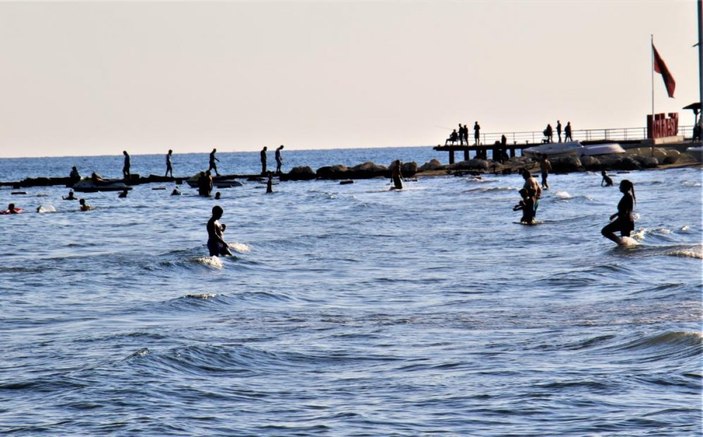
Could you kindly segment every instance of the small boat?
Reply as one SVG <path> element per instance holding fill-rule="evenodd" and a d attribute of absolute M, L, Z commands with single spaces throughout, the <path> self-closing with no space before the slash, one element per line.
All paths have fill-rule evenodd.
<path fill-rule="evenodd" d="M 85 178 L 73 185 L 72 189 L 77 192 L 85 192 L 90 193 L 95 192 L 118 191 L 131 190 L 131 187 L 127 186 L 124 182 L 117 180 L 104 180 L 96 182 L 89 178 Z"/>
<path fill-rule="evenodd" d="M 526 156 L 533 157 L 541 157 L 542 155 L 546 155 L 551 158 L 555 157 L 576 156 L 580 156 L 583 154 L 584 148 L 579 141 L 572 141 L 574 142 L 556 143 L 548 143 L 543 145 L 526 148 L 523 152 Z"/>
<path fill-rule="evenodd" d="M 691 147 L 688 147 L 685 151 L 699 162 L 703 162 L 703 146 L 695 146 Z"/>
<path fill-rule="evenodd" d="M 599 155 L 620 154 L 626 153 L 625 149 L 618 143 L 606 143 L 602 144 L 597 144 L 584 146 L 584 150 L 581 152 L 581 156 L 595 156 Z"/>

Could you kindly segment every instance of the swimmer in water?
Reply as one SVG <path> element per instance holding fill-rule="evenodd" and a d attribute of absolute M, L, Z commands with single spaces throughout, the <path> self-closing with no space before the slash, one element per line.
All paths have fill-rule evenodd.
<path fill-rule="evenodd" d="M 79 200 L 80 207 L 80 211 L 88 211 L 93 209 L 93 207 L 87 204 L 84 198 Z"/>
<path fill-rule="evenodd" d="M 600 230 L 602 235 L 619 245 L 624 245 L 622 237 L 629 237 L 631 232 L 634 228 L 633 210 L 636 199 L 634 187 L 631 181 L 625 179 L 620 182 L 619 190 L 624 194 L 617 206 L 618 212 L 610 216 L 611 222 Z M 616 230 L 620 232 L 621 236 L 619 239 L 615 234 Z"/>
<path fill-rule="evenodd" d="M 601 174 L 602 176 L 601 186 L 604 187 L 602 186 L 608 187 L 613 186 L 613 182 L 612 180 L 607 174 L 605 170 L 602 170 Z"/>
<path fill-rule="evenodd" d="M 217 205 L 212 208 L 212 216 L 207 223 L 207 227 L 208 237 L 207 246 L 209 250 L 210 256 L 223 256 L 232 255 L 228 247 L 228 243 L 223 238 L 223 233 L 226 228 L 226 224 L 220 224 L 219 220 L 223 214 L 223 209 Z"/>
<path fill-rule="evenodd" d="M 71 190 L 68 195 L 63 197 L 63 200 L 77 200 L 77 198 L 75 196 L 73 191 Z"/>

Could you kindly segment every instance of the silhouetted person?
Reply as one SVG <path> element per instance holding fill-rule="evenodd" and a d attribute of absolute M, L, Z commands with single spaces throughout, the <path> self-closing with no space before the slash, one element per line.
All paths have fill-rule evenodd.
<path fill-rule="evenodd" d="M 635 193 L 633 183 L 625 179 L 620 182 L 619 188 L 623 195 L 617 206 L 618 212 L 610 216 L 611 222 L 600 230 L 602 235 L 619 245 L 623 245 L 622 237 L 629 237 L 631 232 L 634 228 L 633 208 L 636 201 Z M 619 231 L 621 235 L 619 239 L 614 233 Z"/>
<path fill-rule="evenodd" d="M 209 251 L 210 256 L 221 256 L 232 255 L 228 247 L 228 243 L 223 238 L 223 233 L 226 228 L 226 224 L 220 224 L 219 221 L 223 214 L 223 209 L 219 206 L 214 206 L 212 209 L 212 216 L 207 223 L 206 228 L 207 228 L 208 236 L 207 246 Z"/>
<path fill-rule="evenodd" d="M 214 170 L 215 173 L 218 177 L 219 175 L 217 168 L 216 162 L 220 162 L 218 161 L 220 160 L 215 157 L 216 149 L 214 148 L 210 154 L 209 161 L 209 166 L 208 171 Z"/>
<path fill-rule="evenodd" d="M 473 127 L 474 133 L 474 137 L 475 145 L 479 145 L 480 141 L 480 127 L 477 121 L 476 121 Z"/>
<path fill-rule="evenodd" d="M 264 146 L 260 153 L 261 169 L 262 167 L 261 174 L 262 175 L 266 175 L 267 171 L 267 148 L 268 147 Z"/>
<path fill-rule="evenodd" d="M 123 172 L 123 176 L 126 181 L 130 178 L 130 157 L 127 151 L 123 151 L 124 159 Z"/>
<path fill-rule="evenodd" d="M 445 145 L 447 145 L 447 143 L 451 142 L 452 145 L 458 140 L 459 136 L 459 135 L 456 129 L 455 128 L 445 142 Z"/>
<path fill-rule="evenodd" d="M 81 177 L 78 171 L 76 166 L 73 166 L 69 176 L 71 183 L 75 183 L 79 181 L 80 181 Z"/>
<path fill-rule="evenodd" d="M 3 213 L 8 214 L 17 214 L 21 212 L 21 209 L 17 208 L 16 207 L 14 203 L 10 203 L 8 206 L 7 210 Z"/>
<path fill-rule="evenodd" d="M 534 224 L 534 220 L 535 208 L 534 206 L 535 198 L 534 199 L 535 194 L 534 190 L 529 190 L 522 188 L 519 192 L 522 198 L 522 199 L 518 204 L 513 207 L 513 211 L 522 210 L 523 214 L 520 220 L 521 223 L 530 224 Z"/>
<path fill-rule="evenodd" d="M 95 185 L 99 185 L 109 183 L 103 179 L 100 175 L 95 172 L 92 172 L 91 175 L 91 180 Z"/>
<path fill-rule="evenodd" d="M 613 186 L 613 182 L 612 180 L 607 174 L 606 170 L 602 170 L 601 174 L 602 176 L 601 186 L 608 187 Z"/>
<path fill-rule="evenodd" d="M 459 123 L 458 134 L 460 145 L 464 145 L 464 129 L 462 125 L 462 124 Z"/>
<path fill-rule="evenodd" d="M 267 186 L 266 191 L 267 195 L 269 193 L 273 193 L 272 187 L 273 183 L 272 181 L 273 179 L 273 174 L 270 172 L 268 172 Z"/>
<path fill-rule="evenodd" d="M 168 177 L 170 173 L 170 177 L 173 177 L 172 158 L 172 153 L 173 153 L 171 149 L 169 149 L 167 154 L 166 157 L 166 168 L 165 177 Z"/>
<path fill-rule="evenodd" d="M 558 137 L 558 142 L 561 143 L 562 141 L 562 135 L 561 137 L 562 131 L 562 126 L 559 120 L 557 122 L 556 129 Z"/>
<path fill-rule="evenodd" d="M 209 170 L 205 172 L 201 172 L 198 178 L 198 193 L 202 196 L 209 197 L 211 193 L 213 184 L 211 175 Z"/>
<path fill-rule="evenodd" d="M 403 187 L 402 181 L 401 162 L 400 160 L 395 160 L 392 165 L 391 170 L 391 177 L 394 185 L 393 189 L 402 189 Z"/>
<path fill-rule="evenodd" d="M 570 122 L 570 120 L 565 127 L 564 131 L 565 135 L 565 141 L 573 141 L 572 134 L 572 128 Z"/>
<path fill-rule="evenodd" d="M 215 193 L 215 197 L 213 197 L 217 200 L 221 199 L 221 194 L 219 191 Z"/>
<path fill-rule="evenodd" d="M 63 200 L 76 200 L 78 199 L 74 196 L 74 192 L 71 190 L 68 195 L 63 197 Z"/>
<path fill-rule="evenodd" d="M 128 195 L 128 190 L 126 187 L 118 196 L 118 198 L 126 198 Z"/>
<path fill-rule="evenodd" d="M 536 212 L 538 208 L 539 204 L 539 200 L 541 197 L 542 190 L 538 182 L 532 176 L 529 170 L 524 169 L 522 172 L 522 175 L 525 181 L 523 188 L 528 193 L 533 192 L 534 194 L 532 197 L 534 198 L 532 215 L 533 218 L 536 217 Z"/>
<path fill-rule="evenodd" d="M 275 152 L 276 168 L 276 174 L 279 175 L 281 174 L 281 169 L 283 162 L 281 151 L 284 147 L 284 145 L 280 145 L 276 150 Z"/>
<path fill-rule="evenodd" d="M 80 199 L 79 201 L 80 207 L 80 211 L 88 211 L 92 209 L 93 209 L 93 207 L 86 203 L 85 199 Z"/>
<path fill-rule="evenodd" d="M 546 138 L 546 142 L 548 143 L 552 143 L 553 141 L 553 129 L 549 123 L 543 132 L 543 133 Z"/>
<path fill-rule="evenodd" d="M 549 189 L 547 180 L 549 173 L 552 169 L 551 164 L 546 154 L 543 154 L 540 162 L 541 178 L 541 184 L 543 189 Z"/>

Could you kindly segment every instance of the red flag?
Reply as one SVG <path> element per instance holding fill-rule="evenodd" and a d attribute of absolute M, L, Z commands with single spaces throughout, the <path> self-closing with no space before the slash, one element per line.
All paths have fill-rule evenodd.
<path fill-rule="evenodd" d="M 669 97 L 672 98 L 674 97 L 674 92 L 676 83 L 673 77 L 669 71 L 666 65 L 660 56 L 656 48 L 652 45 L 653 52 L 654 58 L 654 71 L 661 74 Z"/>

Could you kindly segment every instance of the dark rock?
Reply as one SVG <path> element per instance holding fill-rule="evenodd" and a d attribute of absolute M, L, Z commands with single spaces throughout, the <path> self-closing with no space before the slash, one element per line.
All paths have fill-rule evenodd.
<path fill-rule="evenodd" d="M 582 166 L 589 171 L 599 171 L 603 169 L 603 165 L 599 159 L 593 156 L 583 156 L 580 158 Z"/>
<path fill-rule="evenodd" d="M 301 166 L 295 167 L 287 174 L 282 174 L 280 177 L 281 180 L 308 180 L 315 179 L 316 175 L 314 171 L 308 166 Z"/>
<path fill-rule="evenodd" d="M 369 161 L 355 166 L 347 170 L 348 177 L 356 179 L 365 179 L 379 177 L 386 177 L 388 174 L 388 168 L 384 166 L 378 165 L 374 163 Z"/>
<path fill-rule="evenodd" d="M 321 179 L 344 179 L 348 178 L 348 168 L 343 165 L 336 165 L 332 166 L 326 166 L 319 168 L 316 172 L 316 176 Z"/>
<path fill-rule="evenodd" d="M 410 177 L 414 176 L 417 172 L 418 168 L 417 163 L 413 161 L 414 162 L 407 162 L 403 163 L 401 167 L 401 171 L 404 177 Z"/>
<path fill-rule="evenodd" d="M 433 159 L 420 166 L 419 171 L 423 172 L 426 171 L 430 171 L 441 170 L 445 168 L 441 163 L 441 162 L 436 159 Z"/>
<path fill-rule="evenodd" d="M 581 161 L 578 157 L 572 156 L 566 156 L 568 157 L 554 158 L 551 161 L 552 169 L 554 173 L 565 173 L 577 171 L 581 170 L 583 166 Z"/>
<path fill-rule="evenodd" d="M 639 170 L 642 168 L 640 164 L 637 160 L 630 156 L 621 156 L 611 163 L 611 169 L 616 170 Z"/>
<path fill-rule="evenodd" d="M 451 170 L 472 170 L 487 171 L 490 166 L 488 161 L 481 159 L 471 159 L 467 161 L 462 161 L 449 166 Z"/>

